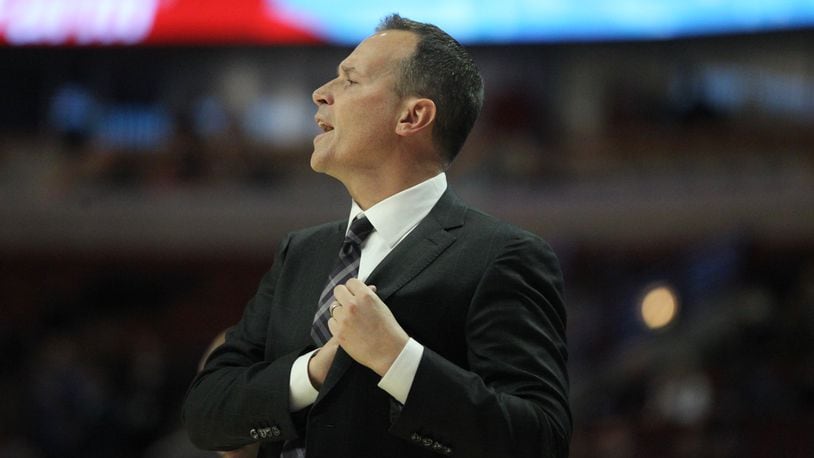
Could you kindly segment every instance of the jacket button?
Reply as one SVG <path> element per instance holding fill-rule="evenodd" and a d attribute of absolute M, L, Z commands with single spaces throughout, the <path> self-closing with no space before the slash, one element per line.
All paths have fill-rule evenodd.
<path fill-rule="evenodd" d="M 426 447 L 431 447 L 433 444 L 433 440 L 429 438 L 424 438 L 422 442 L 422 446 L 423 445 Z"/>
<path fill-rule="evenodd" d="M 415 442 L 420 442 L 422 441 L 422 437 L 416 433 L 413 433 L 411 436 L 411 440 Z"/>
<path fill-rule="evenodd" d="M 252 438 L 256 440 L 260 438 L 260 437 L 257 430 L 254 428 L 252 428 L 249 432 L 249 434 Z"/>
<path fill-rule="evenodd" d="M 274 426 L 270 428 L 270 433 L 272 437 L 278 437 L 281 435 L 281 431 L 279 427 L 275 426 Z"/>

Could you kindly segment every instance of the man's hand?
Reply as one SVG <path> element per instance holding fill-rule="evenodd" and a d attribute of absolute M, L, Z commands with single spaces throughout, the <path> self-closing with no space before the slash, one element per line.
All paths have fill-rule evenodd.
<path fill-rule="evenodd" d="M 318 390 L 322 385 L 332 364 L 339 345 L 337 339 L 332 337 L 311 357 L 308 363 L 308 372 L 309 378 L 313 387 Z"/>
<path fill-rule="evenodd" d="M 247 445 L 238 449 L 224 452 L 219 452 L 219 455 L 224 458 L 256 458 L 258 453 L 259 447 L 259 443 L 252 443 L 254 444 Z"/>
<path fill-rule="evenodd" d="M 356 278 L 352 278 L 344 285 L 337 286 L 334 290 L 334 295 L 339 306 L 334 308 L 332 319 L 328 322 L 333 338 L 353 359 L 382 376 L 387 372 L 410 338 L 397 321 L 389 309 L 376 294 L 375 287 L 368 286 Z"/>

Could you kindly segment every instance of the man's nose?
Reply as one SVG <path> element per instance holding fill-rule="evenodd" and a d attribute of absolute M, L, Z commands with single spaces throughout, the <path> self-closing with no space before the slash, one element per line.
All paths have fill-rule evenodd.
<path fill-rule="evenodd" d="M 332 104 L 333 100 L 328 87 L 329 83 L 326 83 L 313 91 L 312 95 L 312 99 L 314 103 L 318 106 L 324 104 Z"/>

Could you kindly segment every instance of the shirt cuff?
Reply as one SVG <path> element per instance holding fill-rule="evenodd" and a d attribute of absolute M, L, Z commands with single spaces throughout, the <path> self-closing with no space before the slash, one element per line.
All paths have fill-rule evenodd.
<path fill-rule="evenodd" d="M 385 391 L 403 405 L 405 404 L 419 366 L 423 353 L 424 347 L 410 337 L 407 343 L 389 369 L 378 383 L 378 387 Z"/>
<path fill-rule="evenodd" d="M 290 375 L 289 404 L 289 409 L 292 413 L 298 411 L 314 403 L 318 395 L 318 391 L 312 386 L 308 373 L 308 363 L 310 359 L 318 349 L 316 349 L 300 356 L 293 363 Z"/>

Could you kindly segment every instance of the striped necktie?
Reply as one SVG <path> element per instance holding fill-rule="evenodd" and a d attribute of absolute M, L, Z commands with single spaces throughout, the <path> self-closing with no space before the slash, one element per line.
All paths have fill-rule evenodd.
<path fill-rule="evenodd" d="M 363 215 L 354 219 L 351 224 L 339 253 L 338 263 L 329 277 L 328 282 L 320 296 L 318 308 L 314 318 L 311 334 L 316 344 L 320 346 L 329 340 L 331 336 L 328 326 L 330 315 L 329 307 L 335 300 L 333 291 L 336 286 L 344 284 L 350 279 L 357 276 L 361 257 L 361 245 L 374 229 L 372 225 L 366 217 Z"/>
<path fill-rule="evenodd" d="M 312 337 L 318 346 L 322 346 L 330 339 L 331 335 L 328 325 L 330 314 L 329 306 L 335 301 L 333 290 L 337 285 L 344 284 L 351 278 L 357 276 L 361 257 L 361 245 L 374 229 L 372 225 L 364 215 L 354 219 L 351 224 L 339 253 L 339 258 L 336 266 L 329 276 L 328 281 L 320 297 L 318 309 L 315 315 L 311 332 Z M 303 436 L 299 438 L 285 442 L 281 454 L 281 458 L 305 458 L 305 442 Z"/>

